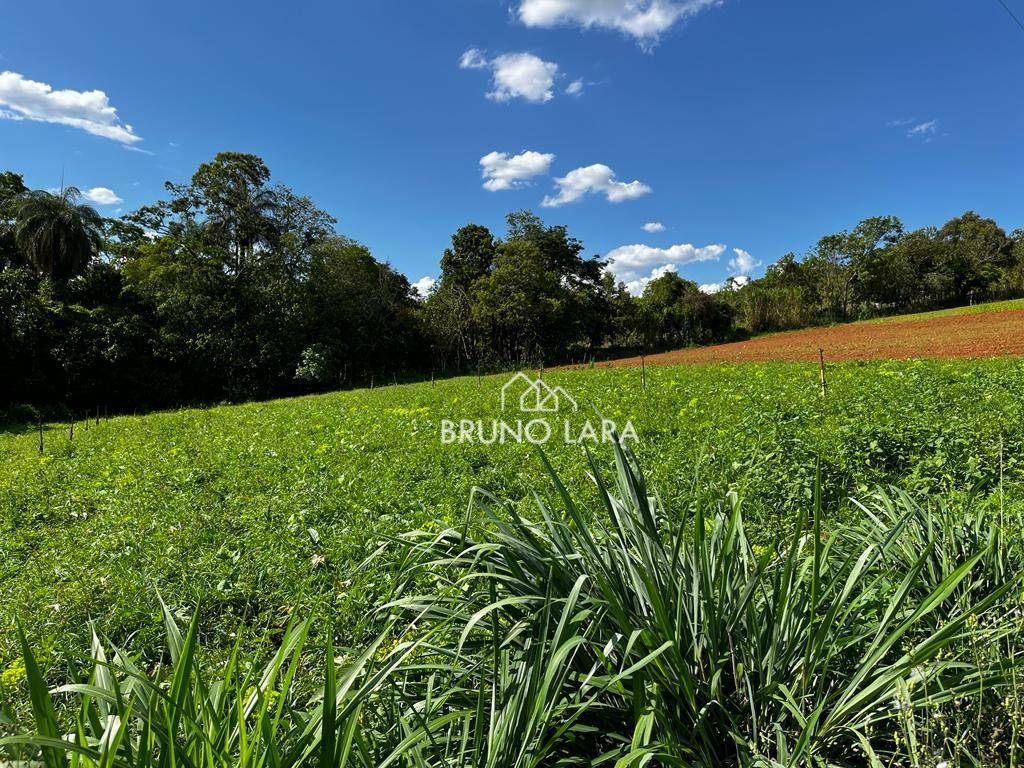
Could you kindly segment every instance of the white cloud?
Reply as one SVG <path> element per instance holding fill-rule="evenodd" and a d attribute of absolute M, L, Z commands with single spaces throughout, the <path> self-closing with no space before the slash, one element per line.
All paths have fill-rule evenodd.
<path fill-rule="evenodd" d="M 119 196 L 109 188 L 101 187 L 96 187 L 82 191 L 82 197 L 86 200 L 95 204 L 104 205 L 115 205 L 124 201 Z"/>
<path fill-rule="evenodd" d="M 106 94 L 98 90 L 81 92 L 72 90 L 55 90 L 48 84 L 30 80 L 15 72 L 5 71 L 0 73 L 0 119 L 26 120 L 61 124 L 81 129 L 91 134 L 119 142 L 127 146 L 143 140 L 134 131 L 131 125 L 122 123 Z"/>
<path fill-rule="evenodd" d="M 547 174 L 556 155 L 529 151 L 525 151 L 515 156 L 494 151 L 481 158 L 482 175 L 485 180 L 483 187 L 490 191 L 501 191 L 529 186 L 531 179 L 540 175 Z"/>
<path fill-rule="evenodd" d="M 641 244 L 634 244 L 617 248 L 607 254 L 608 269 L 615 277 L 617 281 L 624 282 L 631 293 L 638 296 L 650 281 L 670 271 L 677 272 L 677 266 L 701 262 L 717 260 L 726 250 L 726 245 L 712 244 L 700 247 L 689 244 L 679 244 L 663 249 Z"/>
<path fill-rule="evenodd" d="M 522 98 L 533 103 L 543 103 L 552 100 L 555 80 L 559 68 L 557 64 L 545 61 L 531 53 L 511 53 L 497 56 L 490 64 L 492 71 L 492 90 L 487 93 L 487 97 L 498 102 L 507 102 L 515 98 Z"/>
<path fill-rule="evenodd" d="M 483 69 L 488 67 L 488 62 L 483 52 L 476 48 L 469 48 L 461 55 L 459 66 L 463 69 Z"/>
<path fill-rule="evenodd" d="M 752 279 L 747 275 L 735 275 L 728 278 L 724 283 L 715 283 L 701 284 L 698 289 L 704 293 L 712 295 L 727 289 L 734 288 L 739 288 L 749 283 Z"/>
<path fill-rule="evenodd" d="M 938 120 L 931 120 L 913 126 L 906 131 L 909 138 L 930 137 L 937 133 L 938 125 Z"/>
<path fill-rule="evenodd" d="M 751 254 L 744 250 L 739 248 L 734 248 L 735 257 L 729 261 L 728 267 L 737 275 L 748 275 L 755 268 L 760 265 Z"/>
<path fill-rule="evenodd" d="M 710 7 L 720 5 L 723 0 L 519 0 L 518 17 L 524 25 L 534 27 L 551 27 L 562 24 L 576 24 L 585 28 L 598 27 L 618 30 L 636 39 L 647 48 L 656 43 L 660 35 L 676 24 Z"/>
<path fill-rule="evenodd" d="M 643 225 L 642 229 L 649 233 L 657 233 L 665 231 L 666 228 L 664 224 L 660 222 L 648 222 Z"/>
<path fill-rule="evenodd" d="M 637 198 L 648 194 L 652 191 L 649 186 L 639 181 L 626 183 L 617 180 L 611 168 L 602 164 L 595 164 L 590 166 L 575 169 L 564 177 L 554 179 L 559 191 L 557 196 L 546 196 L 540 205 L 547 207 L 556 207 L 577 201 L 587 194 L 604 194 L 609 202 L 615 203 Z"/>
<path fill-rule="evenodd" d="M 420 297 L 425 299 L 435 287 L 438 281 L 433 277 L 427 275 L 412 283 L 411 287 L 416 290 Z"/>
<path fill-rule="evenodd" d="M 620 279 L 631 278 L 646 268 L 668 263 L 687 264 L 718 260 L 726 250 L 726 246 L 721 244 L 712 244 L 701 247 L 697 247 L 691 244 L 679 244 L 666 248 L 657 248 L 642 244 L 633 244 L 619 247 L 608 253 L 606 257 L 610 262 L 609 267 Z"/>
<path fill-rule="evenodd" d="M 492 75 L 491 90 L 486 93 L 487 98 L 500 102 L 506 102 L 519 98 L 535 103 L 544 103 L 553 99 L 556 80 L 559 76 L 559 66 L 553 62 L 546 61 L 531 53 L 523 52 L 501 54 L 489 60 L 483 50 L 469 47 L 460 57 L 459 66 L 463 69 L 490 69 Z M 577 96 L 582 92 L 583 82 L 579 79 L 568 86 L 566 93 Z"/>
<path fill-rule="evenodd" d="M 626 287 L 627 291 L 634 296 L 641 296 L 649 283 L 669 273 L 677 273 L 677 268 L 675 264 L 669 263 L 653 269 L 648 276 L 641 277 L 627 282 Z"/>
<path fill-rule="evenodd" d="M 914 139 L 922 139 L 927 143 L 938 133 L 939 125 L 939 120 L 935 119 L 926 121 L 921 121 L 914 117 L 891 120 L 886 123 L 888 127 L 905 129 L 905 134 L 907 138 Z"/>

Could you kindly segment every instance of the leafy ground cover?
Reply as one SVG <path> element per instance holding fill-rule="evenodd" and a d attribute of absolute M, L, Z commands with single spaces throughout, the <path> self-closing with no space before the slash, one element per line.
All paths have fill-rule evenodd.
<path fill-rule="evenodd" d="M 592 465 L 599 505 L 590 511 L 551 473 L 559 496 L 550 508 L 538 499 L 533 522 L 492 494 L 476 493 L 465 521 L 400 536 L 390 543 L 403 558 L 403 574 L 388 604 L 378 607 L 383 632 L 362 646 L 337 648 L 330 639 L 304 650 L 310 622 L 290 621 L 265 666 L 237 651 L 223 665 L 203 663 L 200 616 L 193 616 L 186 633 L 164 608 L 167 656 L 161 663 L 140 665 L 131 650 L 94 638 L 91 669 L 50 692 L 26 638 L 20 637 L 34 724 L 0 739 L 0 755 L 53 768 L 135 768 L 219 765 L 261 768 L 421 766 L 519 768 L 591 766 L 869 766 L 1019 766 L 1024 713 L 1017 670 L 1022 659 L 1021 540 L 1004 534 L 1007 509 L 948 505 L 938 496 L 919 503 L 899 491 L 866 496 L 858 520 L 825 529 L 821 493 L 793 529 L 761 547 L 747 537 L 742 500 L 732 492 L 712 506 L 697 502 L 683 519 L 670 515 L 629 454 L 617 448 L 614 474 Z M 304 665 L 320 666 L 319 694 L 303 692 Z"/>
<path fill-rule="evenodd" d="M 439 440 L 441 419 L 489 419 L 498 414 L 502 377 L 460 379 L 217 408 L 114 418 L 85 428 L 79 423 L 70 442 L 67 424 L 47 424 L 42 458 L 33 425 L 8 425 L 0 444 L 0 693 L 7 702 L 24 697 L 24 671 L 14 625 L 22 622 L 46 674 L 61 673 L 84 662 L 90 646 L 90 619 L 113 641 L 157 658 L 163 643 L 155 596 L 158 589 L 171 607 L 199 605 L 203 646 L 214 649 L 261 642 L 287 625 L 292 616 L 335 616 L 337 633 L 354 643 L 372 633 L 370 610 L 390 595 L 397 569 L 385 552 L 366 564 L 383 540 L 436 520 L 461 521 L 472 486 L 483 486 L 531 513 L 533 491 L 550 487 L 535 448 L 529 445 L 445 445 Z M 721 499 L 731 489 L 743 496 L 748 534 L 755 543 L 791 529 L 811 501 L 819 456 L 830 525 L 853 514 L 845 497 L 891 482 L 913 493 L 941 493 L 953 505 L 973 494 L 982 505 L 1020 506 L 1024 439 L 1024 364 L 1015 358 L 989 361 L 855 363 L 830 366 L 828 396 L 820 397 L 816 366 L 796 363 L 648 368 L 646 391 L 636 369 L 591 369 L 547 374 L 546 380 L 564 386 L 582 405 L 574 423 L 598 410 L 621 425 L 631 419 L 639 437 L 635 447 L 654 488 L 665 491 L 668 515 L 685 516 L 694 503 Z M 586 489 L 587 459 L 581 447 L 553 441 L 545 451 L 568 485 Z M 598 464 L 607 468 L 611 452 L 597 449 Z"/>

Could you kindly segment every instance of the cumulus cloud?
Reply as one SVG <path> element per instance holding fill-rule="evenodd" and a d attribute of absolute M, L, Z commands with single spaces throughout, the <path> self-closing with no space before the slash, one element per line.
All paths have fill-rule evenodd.
<path fill-rule="evenodd" d="M 519 0 L 518 9 L 519 20 L 528 27 L 551 27 L 564 24 L 574 24 L 584 28 L 597 27 L 617 30 L 631 36 L 645 47 L 649 47 L 656 43 L 660 35 L 675 25 L 710 7 L 720 5 L 723 0 Z"/>
<path fill-rule="evenodd" d="M 425 276 L 412 283 L 412 287 L 420 297 L 425 299 L 436 286 L 437 280 L 431 276 Z"/>
<path fill-rule="evenodd" d="M 82 192 L 82 197 L 86 200 L 95 204 L 102 205 L 115 205 L 124 201 L 119 196 L 109 188 L 101 187 L 93 187 Z"/>
<path fill-rule="evenodd" d="M 511 155 L 494 151 L 480 159 L 484 181 L 483 187 L 491 192 L 520 188 L 530 185 L 530 180 L 537 176 L 547 174 L 556 155 L 529 151 L 525 151 L 517 155 Z"/>
<path fill-rule="evenodd" d="M 54 90 L 49 84 L 30 80 L 15 72 L 3 71 L 0 75 L 0 118 L 12 120 L 26 120 L 66 125 L 83 130 L 91 134 L 116 141 L 126 146 L 130 146 L 142 140 L 134 131 L 131 125 L 123 123 L 103 91 Z"/>
<path fill-rule="evenodd" d="M 724 286 L 722 283 L 710 283 L 697 286 L 701 292 L 710 295 L 715 294 L 723 290 Z"/>
<path fill-rule="evenodd" d="M 642 244 L 621 246 L 608 253 L 606 257 L 609 261 L 609 268 L 621 279 L 635 277 L 637 273 L 660 264 L 674 263 L 682 265 L 701 262 L 718 260 L 726 250 L 726 246 L 721 244 L 712 244 L 701 247 L 683 243 L 665 248 L 658 248 Z"/>
<path fill-rule="evenodd" d="M 726 250 L 726 245 L 712 244 L 700 247 L 689 244 L 679 244 L 666 248 L 657 248 L 642 244 L 634 244 L 619 247 L 608 253 L 606 257 L 609 263 L 607 269 L 635 295 L 639 295 L 650 281 L 670 271 L 676 272 L 679 266 L 701 262 L 718 260 Z"/>
<path fill-rule="evenodd" d="M 581 79 L 576 79 L 567 86 L 565 90 L 565 94 L 572 96 L 581 96 L 584 90 L 584 81 Z"/>
<path fill-rule="evenodd" d="M 542 103 L 552 100 L 555 79 L 558 73 L 558 65 L 544 60 L 530 53 L 512 53 L 499 55 L 491 62 L 492 74 L 492 90 L 487 93 L 487 97 L 498 102 L 506 102 L 516 98 L 522 98 L 533 103 Z"/>
<path fill-rule="evenodd" d="M 660 222 L 646 222 L 642 227 L 643 230 L 649 233 L 657 233 L 665 231 L 666 228 L 665 225 Z"/>
<path fill-rule="evenodd" d="M 546 61 L 533 54 L 524 52 L 501 54 L 490 60 L 480 49 L 470 48 L 461 55 L 459 66 L 463 69 L 490 69 L 492 77 L 491 90 L 486 93 L 487 98 L 500 102 L 506 102 L 519 98 L 535 103 L 543 103 L 553 99 L 556 80 L 559 74 L 559 68 L 556 63 Z"/>
<path fill-rule="evenodd" d="M 558 189 L 558 195 L 545 197 L 541 204 L 545 207 L 556 207 L 577 201 L 587 194 L 604 194 L 608 201 L 615 203 L 633 199 L 649 194 L 652 190 L 648 185 L 636 180 L 629 183 L 618 181 L 612 169 L 606 165 L 596 164 L 589 166 L 575 169 L 564 177 L 554 179 Z"/>
<path fill-rule="evenodd" d="M 739 248 L 734 248 L 735 257 L 729 261 L 728 267 L 737 275 L 748 275 L 755 268 L 760 265 L 749 252 Z"/>

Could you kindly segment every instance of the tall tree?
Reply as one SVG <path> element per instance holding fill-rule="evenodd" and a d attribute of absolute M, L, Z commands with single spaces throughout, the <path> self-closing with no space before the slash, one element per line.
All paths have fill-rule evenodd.
<path fill-rule="evenodd" d="M 497 253 L 497 247 L 494 236 L 485 226 L 469 224 L 462 227 L 452 235 L 452 244 L 441 257 L 441 280 L 452 288 L 468 291 L 474 282 L 488 273 L 492 267 Z"/>
<path fill-rule="evenodd" d="M 227 248 L 232 268 L 237 272 L 249 265 L 258 246 L 271 247 L 276 244 L 277 228 L 272 225 L 278 202 L 277 197 L 269 186 L 270 171 L 261 158 L 254 155 L 234 152 L 221 152 L 210 162 L 201 164 L 192 178 L 192 191 L 202 202 L 208 228 L 213 236 Z"/>
<path fill-rule="evenodd" d="M 23 258 L 16 244 L 14 232 L 17 207 L 23 196 L 28 191 L 21 175 L 9 171 L 0 173 L 0 268 L 9 265 L 23 264 Z"/>
<path fill-rule="evenodd" d="M 971 210 L 961 216 L 950 220 L 938 232 L 937 238 L 946 245 L 945 254 L 946 258 L 945 267 L 950 276 L 955 300 L 962 302 L 988 290 L 998 280 L 1001 271 L 1012 266 L 1014 243 L 994 220 L 984 218 Z"/>
<path fill-rule="evenodd" d="M 648 347 L 661 347 L 700 344 L 724 339 L 731 329 L 732 311 L 729 305 L 715 296 L 703 293 L 694 282 L 682 278 L 674 272 L 670 271 L 648 283 L 638 303 L 644 344 Z"/>
<path fill-rule="evenodd" d="M 67 187 L 58 194 L 41 191 L 26 192 L 15 210 L 15 238 L 18 246 L 29 261 L 38 271 L 58 281 L 64 281 L 81 272 L 100 248 L 103 228 L 103 219 L 93 208 L 78 203 L 80 192 L 76 187 Z"/>

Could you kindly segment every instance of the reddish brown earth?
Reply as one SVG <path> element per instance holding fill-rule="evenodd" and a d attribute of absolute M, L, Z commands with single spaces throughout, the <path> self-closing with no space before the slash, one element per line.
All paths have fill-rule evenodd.
<path fill-rule="evenodd" d="M 689 363 L 818 360 L 819 347 L 830 361 L 923 358 L 982 358 L 1024 354 L 1024 311 L 1014 310 L 912 320 L 896 320 L 889 322 L 864 322 L 772 334 L 741 342 L 686 349 L 647 356 L 646 363 L 664 365 Z M 623 366 L 640 365 L 640 357 L 605 362 L 599 365 Z"/>

